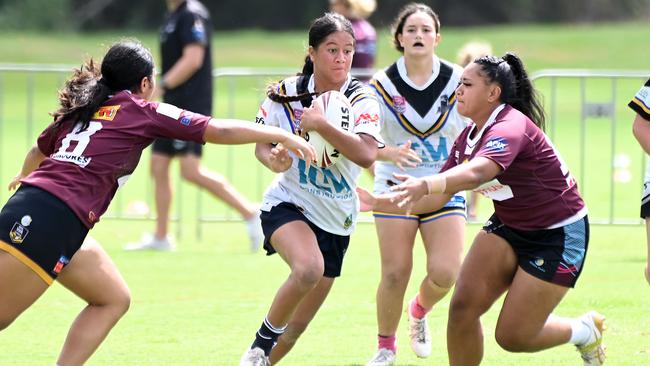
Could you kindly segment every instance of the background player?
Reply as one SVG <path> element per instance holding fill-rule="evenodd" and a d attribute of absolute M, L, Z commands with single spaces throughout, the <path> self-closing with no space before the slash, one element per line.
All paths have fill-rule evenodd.
<path fill-rule="evenodd" d="M 166 0 L 169 12 L 160 34 L 162 65 L 162 75 L 157 94 L 162 95 L 164 101 L 184 109 L 210 116 L 212 109 L 212 87 L 211 24 L 208 10 L 198 0 Z M 246 222 L 251 251 L 257 251 L 261 245 L 262 237 L 258 206 L 247 199 L 220 174 L 209 170 L 201 165 L 202 144 L 178 139 L 158 139 L 153 143 L 151 159 L 151 172 L 154 179 L 156 210 L 156 227 L 153 235 L 144 235 L 141 242 L 127 245 L 124 249 L 131 250 L 153 249 L 158 250 L 174 250 L 174 245 L 168 236 L 169 213 L 172 199 L 172 189 L 169 168 L 173 158 L 178 155 L 182 178 L 206 190 L 236 210 Z"/>
<path fill-rule="evenodd" d="M 629 107 L 637 113 L 633 125 L 633 133 L 646 154 L 650 154 L 650 78 L 641 89 L 637 92 L 635 96 L 629 104 Z M 645 278 L 650 285 L 650 160 L 648 160 L 644 181 L 644 188 L 641 206 L 641 217 L 646 221 L 647 243 L 647 261 L 645 269 Z"/>
<path fill-rule="evenodd" d="M 379 151 L 378 160 L 375 164 L 374 188 L 376 193 L 386 193 L 395 182 L 392 174 L 405 171 L 411 175 L 420 177 L 438 173 L 449 155 L 453 142 L 468 122 L 457 113 L 455 92 L 463 68 L 436 57 L 435 50 L 441 39 L 439 18 L 431 8 L 422 4 L 411 3 L 403 7 L 393 23 L 393 46 L 404 55 L 386 69 L 375 74 L 370 84 L 376 91 L 382 104 L 381 132 L 387 146 Z M 407 306 L 410 342 L 411 347 L 418 357 L 428 357 L 431 352 L 431 339 L 426 316 L 433 306 L 446 295 L 455 283 L 460 267 L 464 240 L 465 210 L 464 194 L 455 194 L 443 208 L 419 215 L 401 215 L 375 211 L 374 215 L 381 256 L 381 278 L 377 291 L 378 350 L 366 366 L 384 366 L 393 364 L 396 352 L 396 333 L 402 312 L 402 304 L 413 266 L 413 248 L 419 230 L 425 248 L 427 274 L 420 284 L 419 289 Z"/>

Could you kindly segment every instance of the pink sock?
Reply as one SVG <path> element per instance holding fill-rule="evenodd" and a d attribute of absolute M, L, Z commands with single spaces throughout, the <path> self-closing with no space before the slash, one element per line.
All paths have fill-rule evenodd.
<path fill-rule="evenodd" d="M 421 306 L 420 303 L 419 298 L 419 294 L 409 302 L 409 311 L 412 316 L 418 319 L 421 319 L 425 317 L 427 313 L 431 310 L 431 308 L 427 309 Z"/>
<path fill-rule="evenodd" d="M 396 353 L 396 337 L 395 335 L 389 336 L 384 336 L 378 335 L 378 349 L 382 349 L 383 348 L 388 349 Z"/>

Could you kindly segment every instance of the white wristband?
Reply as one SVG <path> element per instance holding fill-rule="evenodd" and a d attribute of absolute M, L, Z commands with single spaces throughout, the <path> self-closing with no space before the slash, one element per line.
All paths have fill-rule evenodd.
<path fill-rule="evenodd" d="M 446 186 L 446 179 L 444 176 L 438 175 L 434 175 L 432 176 L 426 177 L 425 180 L 427 184 L 428 194 L 439 193 L 444 193 Z"/>

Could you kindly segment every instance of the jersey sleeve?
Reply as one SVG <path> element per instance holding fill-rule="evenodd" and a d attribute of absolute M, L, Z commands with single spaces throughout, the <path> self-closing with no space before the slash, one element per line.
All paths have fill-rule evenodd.
<path fill-rule="evenodd" d="M 204 46 L 209 42 L 206 28 L 208 25 L 198 14 L 189 13 L 189 12 L 183 14 L 178 23 L 180 40 L 183 47 L 193 43 L 198 43 Z"/>
<path fill-rule="evenodd" d="M 205 143 L 203 136 L 210 121 L 211 117 L 181 109 L 171 104 L 151 102 L 144 106 L 146 112 L 150 118 L 151 124 L 149 130 L 155 138 L 167 138 L 191 141 L 201 143 Z"/>
<path fill-rule="evenodd" d="M 633 99 L 629 102 L 628 106 L 646 120 L 650 122 L 650 78 L 645 84 L 636 94 Z"/>
<path fill-rule="evenodd" d="M 482 156 L 492 160 L 500 166 L 502 170 L 506 170 L 515 159 L 527 140 L 525 132 L 526 121 L 514 119 L 497 123 L 490 127 L 483 138 L 479 151 L 473 156 L 476 157 Z"/>
<path fill-rule="evenodd" d="M 381 114 L 380 106 L 376 96 L 369 88 L 363 88 L 367 90 L 351 95 L 350 102 L 354 110 L 355 119 L 354 126 L 352 130 L 353 133 L 359 134 L 363 133 L 371 136 L 378 142 L 378 146 L 383 148 L 385 144 L 380 134 L 381 130 L 380 120 Z"/>
<path fill-rule="evenodd" d="M 452 168 L 460 164 L 460 157 L 461 147 L 465 146 L 466 137 L 468 133 L 467 131 L 469 128 L 468 126 L 457 138 L 454 142 L 450 151 L 449 156 L 441 168 L 439 172 L 443 172 Z"/>
<path fill-rule="evenodd" d="M 268 98 L 266 98 L 260 106 L 257 113 L 255 120 L 256 123 L 261 124 L 278 127 L 280 126 L 279 120 L 275 116 L 275 110 L 278 104 L 278 103 L 274 102 Z"/>
<path fill-rule="evenodd" d="M 63 125 L 58 128 L 54 128 L 54 123 L 52 123 L 41 133 L 37 139 L 37 145 L 42 154 L 48 156 L 55 152 L 54 151 L 57 139 L 59 129 L 64 127 Z"/>

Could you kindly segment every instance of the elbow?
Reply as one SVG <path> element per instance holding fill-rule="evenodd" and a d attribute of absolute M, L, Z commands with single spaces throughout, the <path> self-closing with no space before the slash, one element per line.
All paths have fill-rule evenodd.
<path fill-rule="evenodd" d="M 375 148 L 361 155 L 355 162 L 356 164 L 365 169 L 372 167 L 377 158 L 377 148 Z"/>

